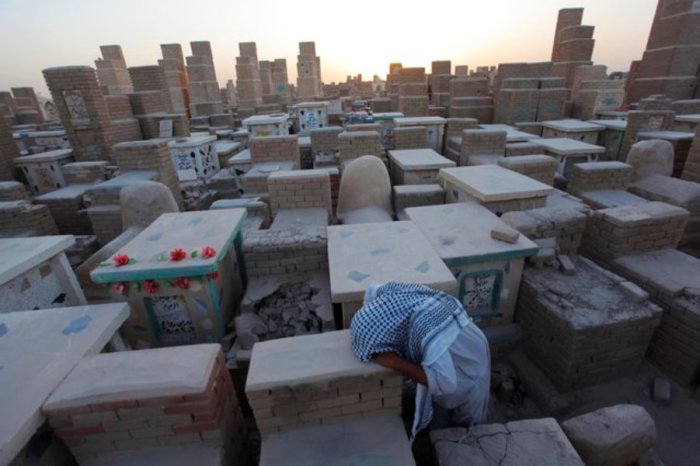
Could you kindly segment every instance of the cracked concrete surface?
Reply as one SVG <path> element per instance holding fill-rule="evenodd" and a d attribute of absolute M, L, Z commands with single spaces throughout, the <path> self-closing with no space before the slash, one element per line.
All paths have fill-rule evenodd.
<path fill-rule="evenodd" d="M 438 462 L 442 466 L 460 466 L 466 464 L 473 466 L 504 466 L 530 464 L 536 464 L 540 466 L 570 466 L 584 464 L 554 418 L 539 419 L 510 422 L 506 424 L 491 424 L 474 426 L 470 429 L 460 428 L 441 429 L 431 432 L 431 439 Z"/>

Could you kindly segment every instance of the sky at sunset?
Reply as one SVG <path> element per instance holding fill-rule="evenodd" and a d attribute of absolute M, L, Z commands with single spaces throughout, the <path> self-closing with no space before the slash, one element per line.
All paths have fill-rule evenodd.
<path fill-rule="evenodd" d="M 558 9 L 570 7 L 585 7 L 584 24 L 595 26 L 596 45 L 593 58 L 596 63 L 607 65 L 610 71 L 627 71 L 632 60 L 641 58 L 649 32 L 657 0 L 579 0 L 572 2 L 553 0 L 475 0 L 386 1 L 353 0 L 348 1 L 208 0 L 0 0 L 0 90 L 21 86 L 32 86 L 38 91 L 48 94 L 41 70 L 48 67 L 70 65 L 94 65 L 94 60 L 100 56 L 99 45 L 121 44 L 128 66 L 156 64 L 161 55 L 160 43 L 182 43 L 185 56 L 190 55 L 189 41 L 209 40 L 212 44 L 218 81 L 222 87 L 228 79 L 235 79 L 235 62 L 239 42 L 256 41 L 259 61 L 286 57 L 290 82 L 296 80 L 296 59 L 299 41 L 315 41 L 317 53 L 321 58 L 323 82 L 344 81 L 347 75 L 362 73 L 366 80 L 375 74 L 385 77 L 390 62 L 401 62 L 405 66 L 425 66 L 428 71 L 432 60 L 451 60 L 453 65 L 495 65 L 506 62 L 549 61 Z"/>

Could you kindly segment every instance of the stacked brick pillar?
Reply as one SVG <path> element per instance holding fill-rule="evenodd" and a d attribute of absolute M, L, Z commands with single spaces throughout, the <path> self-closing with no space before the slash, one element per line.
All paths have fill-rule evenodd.
<path fill-rule="evenodd" d="M 286 59 L 280 58 L 274 60 L 271 65 L 272 87 L 272 93 L 280 96 L 281 100 L 285 103 L 288 103 L 290 99 L 290 93 Z"/>
<path fill-rule="evenodd" d="M 190 111 L 192 116 L 206 116 L 223 112 L 223 104 L 214 66 L 211 45 L 208 41 L 190 42 L 192 55 L 186 58 L 187 65 L 188 85 L 190 104 Z"/>
<path fill-rule="evenodd" d="M 182 210 L 183 204 L 179 182 L 171 156 L 167 141 L 159 140 L 151 140 L 147 141 L 124 142 L 114 146 L 114 161 L 119 166 L 122 171 L 136 170 L 145 171 L 154 171 L 158 173 L 160 177 L 159 181 L 168 187 L 171 191 L 178 205 Z"/>
<path fill-rule="evenodd" d="M 44 69 L 43 73 L 55 105 L 72 147 L 75 160 L 80 161 L 111 160 L 111 147 L 117 140 L 113 130 L 108 108 L 100 88 L 95 70 L 86 66 L 75 66 Z"/>
<path fill-rule="evenodd" d="M 554 75 L 564 78 L 567 88 L 572 88 L 575 72 L 578 66 L 585 65 L 593 65 L 591 60 L 595 41 L 593 37 L 595 27 L 582 25 L 583 8 L 568 8 L 559 11 L 552 54 L 552 58 Z"/>
<path fill-rule="evenodd" d="M 398 103 L 399 111 L 407 117 L 427 116 L 429 104 L 428 89 L 425 72 L 425 69 L 420 67 L 410 68 L 401 67 L 398 74 L 399 84 L 399 92 Z"/>
<path fill-rule="evenodd" d="M 157 62 L 163 69 L 167 85 L 171 108 L 176 113 L 187 113 L 189 109 L 189 99 L 188 80 L 183 52 L 180 44 L 161 44 L 161 51 L 164 58 Z"/>
<path fill-rule="evenodd" d="M 622 106 L 624 98 L 624 89 L 625 81 L 608 79 L 607 68 L 603 65 L 583 65 L 576 68 L 571 93 L 571 99 L 573 103 L 573 117 L 582 120 L 596 119 L 598 112 L 617 109 Z"/>
<path fill-rule="evenodd" d="M 320 58 L 316 55 L 315 42 L 299 42 L 299 54 L 297 57 L 297 70 L 298 74 L 297 81 L 297 99 L 299 102 L 312 101 L 323 96 L 321 80 Z"/>
<path fill-rule="evenodd" d="M 19 149 L 13 138 L 13 135 L 8 120 L 0 116 L 0 181 L 14 181 L 13 170 L 14 172 L 14 159 L 20 156 Z"/>
<path fill-rule="evenodd" d="M 132 92 L 133 90 L 123 53 L 119 45 L 105 45 L 100 47 L 103 58 L 95 60 L 95 64 L 102 92 L 106 95 L 115 95 L 125 93 Z"/>
<path fill-rule="evenodd" d="M 700 37 L 697 33 L 700 28 L 700 13 L 695 2 L 680 0 L 659 0 L 646 48 L 641 61 L 634 62 L 629 75 L 626 103 L 634 103 L 649 95 L 663 94 L 674 100 L 692 99 L 698 97 L 700 57 Z"/>
<path fill-rule="evenodd" d="M 44 122 L 44 115 L 34 90 L 32 87 L 17 87 L 11 89 L 14 97 L 14 101 L 17 109 L 17 117 L 20 124 L 38 124 Z"/>
<path fill-rule="evenodd" d="M 449 93 L 450 89 L 450 82 L 454 77 L 451 73 L 452 68 L 451 61 L 447 60 L 441 61 L 433 61 L 431 64 L 431 74 L 429 79 L 431 104 L 436 107 L 449 107 L 450 101 L 450 97 Z"/>
<path fill-rule="evenodd" d="M 262 86 L 258 62 L 256 42 L 244 42 L 239 44 L 239 50 L 240 56 L 236 57 L 236 86 L 238 94 L 238 110 L 240 118 L 246 118 L 255 114 L 255 109 L 262 104 Z"/>

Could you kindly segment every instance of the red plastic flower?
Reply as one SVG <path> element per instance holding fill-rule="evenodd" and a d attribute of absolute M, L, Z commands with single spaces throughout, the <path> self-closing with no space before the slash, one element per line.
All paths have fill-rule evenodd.
<path fill-rule="evenodd" d="M 220 274 L 221 273 L 217 270 L 216 270 L 210 274 L 209 277 L 209 278 L 213 280 L 217 280 L 219 278 Z"/>
<path fill-rule="evenodd" d="M 187 252 L 180 248 L 176 248 L 170 251 L 170 260 L 173 261 L 179 261 L 185 259 L 187 256 Z"/>
<path fill-rule="evenodd" d="M 112 284 L 111 289 L 113 294 L 118 295 L 124 295 L 127 293 L 128 289 L 128 284 L 124 282 L 116 282 Z"/>
<path fill-rule="evenodd" d="M 180 277 L 175 280 L 175 285 L 179 288 L 184 290 L 188 290 L 190 287 L 190 281 L 188 278 L 184 277 Z"/>
<path fill-rule="evenodd" d="M 202 249 L 201 253 L 201 257 L 205 259 L 215 257 L 216 255 L 216 251 L 213 247 L 209 246 L 204 246 Z"/>
<path fill-rule="evenodd" d="M 123 266 L 128 264 L 131 260 L 129 256 L 125 254 L 118 254 L 113 257 L 114 266 L 117 267 Z"/>
<path fill-rule="evenodd" d="M 143 282 L 143 287 L 146 292 L 150 294 L 154 294 L 158 292 L 159 288 L 159 286 L 157 282 L 152 280 L 147 280 Z"/>

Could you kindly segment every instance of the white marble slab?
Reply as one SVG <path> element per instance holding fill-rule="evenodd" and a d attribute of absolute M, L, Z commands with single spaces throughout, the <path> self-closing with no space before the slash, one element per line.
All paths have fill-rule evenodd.
<path fill-rule="evenodd" d="M 373 283 L 384 283 L 390 281 L 398 281 L 423 284 L 443 291 L 455 292 L 457 281 L 425 237 L 411 221 L 364 224 L 331 226 L 327 228 L 328 242 L 329 269 L 332 301 L 337 303 L 362 301 L 365 290 Z"/>
<path fill-rule="evenodd" d="M 540 136 L 518 130 L 517 128 L 509 125 L 503 124 L 482 124 L 479 128 L 490 130 L 506 131 L 506 142 L 508 143 L 527 142 L 533 140 L 538 140 L 542 138 Z"/>
<path fill-rule="evenodd" d="M 411 466 L 415 465 L 410 446 L 401 418 L 395 414 L 385 414 L 346 418 L 334 423 L 304 427 L 281 433 L 275 433 L 264 439 L 261 446 L 260 466 L 321 466 Z"/>
<path fill-rule="evenodd" d="M 257 125 L 286 123 L 289 118 L 287 114 L 273 114 L 269 115 L 255 115 L 247 118 L 242 121 L 242 126 L 247 127 Z"/>
<path fill-rule="evenodd" d="M 547 196 L 553 189 L 552 187 L 519 173 L 501 167 L 497 165 L 476 166 L 441 169 L 438 178 L 447 181 L 483 202 L 493 202 Z"/>
<path fill-rule="evenodd" d="M 49 162 L 53 162 L 72 158 L 72 149 L 58 149 L 60 150 L 55 150 L 32 155 L 23 156 L 14 159 L 15 163 L 20 165 L 30 163 Z"/>
<path fill-rule="evenodd" d="M 232 153 L 240 148 L 242 144 L 240 142 L 236 142 L 228 140 L 216 140 L 214 144 L 218 156 L 222 157 L 231 156 Z"/>
<path fill-rule="evenodd" d="M 169 142 L 168 144 L 170 148 L 189 148 L 198 147 L 203 144 L 212 143 L 216 141 L 217 137 L 213 135 L 196 135 L 198 136 L 182 137 L 178 138 Z"/>
<path fill-rule="evenodd" d="M 583 142 L 567 138 L 545 138 L 537 141 L 540 146 L 549 151 L 558 155 L 579 155 L 603 153 L 606 149 L 604 147 Z"/>
<path fill-rule="evenodd" d="M 677 121 L 681 122 L 696 123 L 700 123 L 700 114 L 686 114 L 682 115 L 676 115 L 674 120 Z"/>
<path fill-rule="evenodd" d="M 433 169 L 448 168 L 456 166 L 455 162 L 448 159 L 442 156 L 434 150 L 425 148 L 427 149 L 414 149 L 392 150 L 388 151 L 388 156 L 390 160 L 403 170 L 407 171 L 416 170 L 426 170 Z"/>
<path fill-rule="evenodd" d="M 546 121 L 542 123 L 542 127 L 550 128 L 558 131 L 570 133 L 577 132 L 584 132 L 599 131 L 603 129 L 600 125 L 575 119 L 564 119 L 560 120 L 556 120 Z"/>
<path fill-rule="evenodd" d="M 694 132 L 672 131 L 652 131 L 648 132 L 642 132 L 638 133 L 637 138 L 656 139 L 660 139 L 672 141 L 678 141 L 693 140 L 694 136 Z"/>
<path fill-rule="evenodd" d="M 251 154 L 249 149 L 244 149 L 244 150 L 234 155 L 228 159 L 228 165 L 233 166 L 243 164 L 251 164 Z"/>
<path fill-rule="evenodd" d="M 608 117 L 611 119 L 615 119 L 626 120 L 629 112 L 627 111 L 621 111 L 607 110 L 605 111 L 600 111 L 596 113 L 596 116 L 600 118 L 603 117 Z"/>
<path fill-rule="evenodd" d="M 217 210 L 165 213 L 118 251 L 114 255 L 126 255 L 135 262 L 118 267 L 112 264 L 112 255 L 105 265 L 97 267 L 91 274 L 91 278 L 97 283 L 108 283 L 116 281 L 126 281 L 186 277 L 209 274 L 218 269 L 218 265 L 231 249 L 234 238 L 238 233 L 246 216 L 246 208 Z M 170 260 L 169 252 L 176 248 L 182 249 L 188 254 L 185 259 L 177 261 Z M 203 258 L 200 251 L 205 245 L 215 249 L 215 257 Z M 199 252 L 194 258 L 191 254 L 195 251 Z"/>
<path fill-rule="evenodd" d="M 71 235 L 59 235 L 55 236 L 49 236 L 25 238 L 18 238 L 0 239 L 0 286 L 21 274 L 26 272 L 55 256 L 61 253 L 70 247 L 75 243 L 75 238 Z"/>
<path fill-rule="evenodd" d="M 327 227 L 329 214 L 327 208 L 318 207 L 316 208 L 298 208 L 282 209 L 278 210 L 272 223 L 269 228 L 271 230 L 278 230 L 305 229 L 309 227 Z"/>
<path fill-rule="evenodd" d="M 627 120 L 589 120 L 589 122 L 598 125 L 605 127 L 605 129 L 612 130 L 621 131 L 625 131 L 627 127 Z"/>
<path fill-rule="evenodd" d="M 44 421 L 39 409 L 51 393 L 61 381 L 85 355 L 99 353 L 130 314 L 126 303 L 108 304 L 34 311 L 22 311 L 0 315 L 0 464 L 8 464 L 21 449 Z M 95 381 L 89 380 L 86 385 Z"/>
<path fill-rule="evenodd" d="M 433 125 L 446 124 L 447 120 L 445 118 L 436 116 L 422 116 L 420 117 L 403 117 L 395 118 L 394 121 L 395 126 L 399 127 Z"/>
<path fill-rule="evenodd" d="M 517 130 L 517 128 L 513 126 L 505 124 L 480 124 L 479 127 L 483 129 L 494 130 L 512 131 Z"/>
<path fill-rule="evenodd" d="M 414 222 L 427 238 L 443 260 L 448 264 L 459 261 L 472 263 L 477 262 L 512 259 L 532 255 L 537 252 L 538 246 L 526 237 L 521 234 L 516 242 L 512 244 L 492 238 L 490 234 L 492 228 L 499 226 L 506 226 L 498 217 L 487 208 L 477 203 L 468 202 L 431 206 L 407 208 L 406 213 L 410 220 Z"/>
<path fill-rule="evenodd" d="M 385 368 L 376 364 L 361 362 L 352 351 L 350 337 L 350 330 L 341 330 L 265 341 L 256 343 L 253 347 L 245 390 L 250 392 L 337 379 L 341 377 L 367 376 L 387 372 Z"/>
<path fill-rule="evenodd" d="M 173 347 L 98 354 L 84 357 L 53 392 L 43 405 L 45 409 L 51 410 L 126 400 L 143 399 L 155 397 L 193 395 L 205 392 L 211 371 L 221 348 L 219 344 L 199 344 Z"/>

